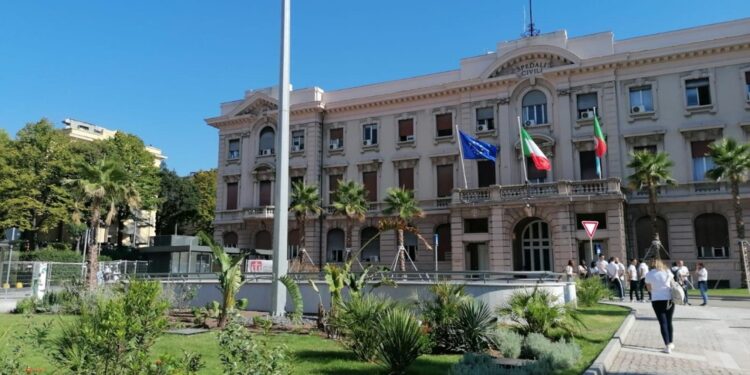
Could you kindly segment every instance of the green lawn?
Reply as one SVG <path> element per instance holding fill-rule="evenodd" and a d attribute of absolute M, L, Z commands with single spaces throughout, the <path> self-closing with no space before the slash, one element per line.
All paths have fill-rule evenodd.
<path fill-rule="evenodd" d="M 358 361 L 354 356 L 344 350 L 337 342 L 314 335 L 277 334 L 272 337 L 273 342 L 286 344 L 297 359 L 294 369 L 296 374 L 319 374 L 340 375 L 377 374 L 382 372 L 378 366 Z M 599 305 L 581 310 L 587 328 L 583 330 L 584 337 L 575 339 L 582 348 L 583 357 L 578 366 L 564 374 L 579 374 L 590 365 L 620 325 L 627 313 L 624 308 L 607 305 Z M 222 374 L 218 355 L 219 349 L 214 332 L 190 336 L 165 335 L 158 340 L 153 350 L 154 353 L 168 353 L 179 357 L 183 349 L 204 354 L 203 358 L 207 365 L 201 374 Z M 410 369 L 410 374 L 440 375 L 449 373 L 451 365 L 459 360 L 459 355 L 427 355 L 419 358 Z M 19 315 L 0 314 L 0 336 L 9 331 L 7 335 L 0 337 L 0 351 L 4 350 L 15 334 L 24 330 L 27 324 L 25 318 Z M 26 347 L 24 351 L 24 362 L 33 368 L 43 368 L 47 374 L 54 368 L 42 352 Z M 75 319 L 69 316 L 61 317 L 46 315 L 36 315 L 31 318 L 34 324 L 54 320 L 51 335 L 60 335 L 60 322 Z"/>
<path fill-rule="evenodd" d="M 749 293 L 747 288 L 726 288 L 724 289 L 709 289 L 707 293 L 710 299 L 711 296 L 743 297 L 750 297 L 750 293 Z M 688 296 L 700 296 L 700 291 L 696 289 L 688 289 Z"/>

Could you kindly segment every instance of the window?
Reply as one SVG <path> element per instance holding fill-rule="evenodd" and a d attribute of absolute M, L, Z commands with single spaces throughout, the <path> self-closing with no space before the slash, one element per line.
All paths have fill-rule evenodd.
<path fill-rule="evenodd" d="M 576 221 L 577 221 L 576 225 L 578 230 L 584 230 L 582 223 L 582 221 L 596 221 L 599 223 L 597 229 L 607 229 L 606 213 L 583 213 L 581 214 L 576 214 Z"/>
<path fill-rule="evenodd" d="M 726 218 L 721 215 L 713 213 L 707 213 L 697 216 L 694 222 L 694 229 L 699 258 L 724 258 L 728 257 L 729 242 L 728 225 Z"/>
<path fill-rule="evenodd" d="M 398 170 L 398 186 L 404 189 L 409 190 L 414 190 L 414 168 L 402 168 Z"/>
<path fill-rule="evenodd" d="M 522 110 L 524 126 L 532 126 L 540 124 L 547 124 L 547 102 L 545 94 L 538 90 L 532 90 L 525 94 L 522 100 Z"/>
<path fill-rule="evenodd" d="M 259 155 L 263 156 L 266 155 L 273 155 L 274 153 L 275 136 L 274 130 L 270 127 L 266 127 L 260 132 L 259 145 Z"/>
<path fill-rule="evenodd" d="M 271 202 L 272 188 L 271 181 L 259 181 L 259 206 L 270 206 Z"/>
<path fill-rule="evenodd" d="M 378 229 L 374 227 L 365 227 L 360 233 L 360 242 L 361 254 L 360 256 L 362 261 L 376 263 L 380 261 L 380 241 Z"/>
<path fill-rule="evenodd" d="M 453 164 L 447 165 L 440 165 L 436 167 L 437 173 L 437 193 L 438 197 L 447 197 L 451 196 L 453 188 Z"/>
<path fill-rule="evenodd" d="M 594 113 L 594 108 L 598 106 L 598 102 L 597 93 L 587 93 L 583 94 L 577 94 L 577 119 L 593 119 Z"/>
<path fill-rule="evenodd" d="M 596 158 L 595 151 L 581 151 L 579 154 L 579 161 L 581 180 L 586 180 L 599 179 L 600 177 L 598 171 Z"/>
<path fill-rule="evenodd" d="M 527 176 L 530 183 L 544 183 L 547 178 L 547 170 L 537 170 L 531 158 L 530 158 L 526 158 L 527 168 Z"/>
<path fill-rule="evenodd" d="M 339 184 L 339 182 L 343 179 L 343 175 L 329 175 L 329 204 L 333 204 L 335 200 L 336 191 L 337 191 Z"/>
<path fill-rule="evenodd" d="M 495 163 L 491 161 L 487 160 L 478 160 L 476 164 L 477 166 L 478 183 L 478 187 L 488 187 L 492 185 L 496 184 L 496 172 Z"/>
<path fill-rule="evenodd" d="M 494 122 L 494 111 L 492 107 L 485 107 L 481 108 L 476 108 L 476 118 L 477 132 L 489 131 L 495 129 Z"/>
<path fill-rule="evenodd" d="M 236 233 L 231 231 L 223 234 L 223 241 L 222 243 L 224 247 L 236 248 L 238 243 L 238 237 Z"/>
<path fill-rule="evenodd" d="M 418 240 L 415 234 L 410 232 L 404 232 L 404 246 L 409 256 L 412 261 L 417 261 Z"/>
<path fill-rule="evenodd" d="M 488 218 L 480 218 L 478 219 L 464 219 L 464 233 L 488 233 Z"/>
<path fill-rule="evenodd" d="M 707 141 L 699 141 L 691 142 L 691 149 L 693 165 L 693 181 L 701 181 L 706 180 L 706 172 L 714 167 L 713 159 L 709 155 L 709 145 L 714 141 L 709 140 Z"/>
<path fill-rule="evenodd" d="M 231 183 L 227 183 L 226 186 L 227 193 L 226 194 L 226 210 L 233 210 L 237 209 L 238 203 L 238 183 L 233 182 Z"/>
<path fill-rule="evenodd" d="M 646 112 L 654 112 L 654 107 L 652 93 L 652 88 L 649 84 L 648 86 L 633 87 L 629 89 L 630 106 L 631 106 L 630 112 L 634 114 Z"/>
<path fill-rule="evenodd" d="M 437 247 L 438 253 L 438 261 L 446 261 L 451 260 L 451 235 L 450 224 L 441 224 L 436 228 L 435 233 L 437 235 L 438 241 Z"/>
<path fill-rule="evenodd" d="M 700 78 L 698 79 L 690 79 L 685 81 L 686 99 L 687 107 L 710 105 L 711 101 L 709 78 Z"/>
<path fill-rule="evenodd" d="M 377 186 L 377 171 L 372 171 L 370 172 L 363 172 L 362 175 L 364 187 L 365 187 L 367 200 L 370 202 L 376 202 L 378 197 Z"/>
<path fill-rule="evenodd" d="M 231 139 L 228 143 L 228 152 L 227 159 L 230 160 L 238 160 L 240 157 L 240 140 L 238 139 Z"/>
<path fill-rule="evenodd" d="M 295 184 L 304 183 L 304 176 L 294 176 L 290 178 L 290 193 L 293 188 Z"/>
<path fill-rule="evenodd" d="M 398 130 L 399 142 L 410 142 L 414 141 L 414 119 L 410 118 L 408 119 L 404 119 L 398 120 Z"/>
<path fill-rule="evenodd" d="M 745 80 L 746 92 L 745 90 L 746 96 L 745 100 L 750 102 L 750 71 L 746 71 L 744 74 Z"/>
<path fill-rule="evenodd" d="M 330 262 L 344 262 L 345 237 L 345 232 L 341 229 L 335 228 L 328 231 L 327 236 L 327 260 Z"/>
<path fill-rule="evenodd" d="M 343 148 L 344 144 L 343 139 L 344 139 L 343 134 L 343 128 L 338 128 L 334 129 L 330 129 L 329 136 L 329 149 L 333 150 L 337 150 Z"/>
<path fill-rule="evenodd" d="M 299 130 L 297 131 L 293 131 L 292 134 L 292 140 L 291 151 L 294 152 L 302 151 L 305 149 L 304 140 L 304 132 L 303 130 Z"/>
<path fill-rule="evenodd" d="M 363 127 L 363 145 L 365 146 L 378 145 L 377 130 L 377 124 L 364 124 Z"/>
<path fill-rule="evenodd" d="M 437 137 L 452 137 L 453 133 L 452 113 L 442 113 L 444 114 L 439 114 L 435 116 Z"/>
<path fill-rule="evenodd" d="M 657 149 L 656 145 L 646 145 L 642 146 L 637 146 L 633 147 L 633 153 L 636 153 L 646 151 L 655 154 L 657 153 Z"/>
<path fill-rule="evenodd" d="M 653 233 L 651 219 L 647 216 L 638 218 L 635 223 L 636 231 L 636 238 L 638 258 L 644 258 L 648 252 L 649 257 L 654 257 L 656 254 L 656 249 L 651 249 L 652 242 L 654 237 Z M 657 224 L 656 228 L 663 247 L 660 251 L 662 259 L 670 259 L 668 251 L 670 250 L 667 228 L 667 223 L 662 217 L 657 217 Z"/>

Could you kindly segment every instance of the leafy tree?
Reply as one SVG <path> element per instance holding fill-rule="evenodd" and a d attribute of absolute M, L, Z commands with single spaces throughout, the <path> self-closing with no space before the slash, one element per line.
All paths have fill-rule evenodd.
<path fill-rule="evenodd" d="M 649 200 L 648 205 L 648 213 L 651 220 L 652 231 L 654 240 L 659 240 L 656 209 L 657 205 L 657 190 L 660 185 L 665 184 L 675 184 L 675 180 L 671 176 L 671 169 L 674 164 L 669 158 L 668 154 L 664 152 L 653 153 L 649 151 L 641 151 L 631 154 L 631 160 L 627 167 L 633 169 L 634 173 L 628 177 L 631 187 L 636 190 L 645 189 L 648 191 Z M 656 256 L 668 258 L 668 254 L 661 254 L 663 249 L 660 249 Z"/>
<path fill-rule="evenodd" d="M 191 174 L 190 178 L 197 191 L 198 197 L 198 202 L 197 211 L 193 221 L 196 230 L 211 234 L 213 231 L 213 222 L 215 217 L 216 201 L 217 169 L 211 169 L 204 171 L 199 171 Z"/>
<path fill-rule="evenodd" d="M 351 250 L 352 246 L 352 234 L 354 221 L 362 223 L 365 219 L 368 208 L 368 204 L 366 198 L 365 189 L 363 185 L 354 181 L 341 181 L 338 186 L 333 204 L 335 214 L 342 215 L 347 217 L 346 238 L 346 244 L 347 250 Z"/>
<path fill-rule="evenodd" d="M 217 244 L 213 239 L 201 231 L 198 235 L 201 242 L 209 246 L 212 250 L 216 262 L 220 265 L 221 269 L 218 274 L 219 278 L 219 286 L 222 292 L 223 299 L 220 313 L 218 323 L 219 328 L 225 328 L 229 317 L 235 310 L 237 305 L 236 295 L 239 290 L 245 281 L 242 275 L 242 265 L 244 260 L 250 253 L 245 253 L 238 256 L 233 259 L 226 252 L 223 247 Z"/>
<path fill-rule="evenodd" d="M 116 213 L 118 204 L 124 203 L 131 207 L 135 208 L 139 206 L 140 200 L 138 193 L 120 164 L 110 159 L 105 159 L 93 165 L 84 163 L 79 164 L 80 176 L 76 179 L 65 180 L 67 183 L 73 186 L 84 200 L 88 213 L 89 226 L 95 235 L 100 227 L 103 210 L 107 212 L 104 221 L 105 226 L 109 226 Z M 97 284 L 98 259 L 99 247 L 98 242 L 94 241 L 88 245 L 88 264 L 87 285 L 89 289 L 95 288 Z M 75 213 L 74 220 L 78 217 L 79 213 Z"/>
<path fill-rule="evenodd" d="M 405 263 L 404 238 L 404 231 L 409 230 L 410 226 L 409 222 L 414 219 L 424 217 L 423 211 L 419 208 L 417 200 L 415 199 L 411 190 L 407 190 L 403 188 L 392 188 L 388 190 L 385 200 L 386 207 L 383 212 L 389 215 L 395 214 L 395 226 L 398 236 L 397 241 L 399 252 L 399 267 L 401 272 L 405 272 L 406 268 Z"/>
<path fill-rule="evenodd" d="M 169 234 L 174 232 L 179 225 L 189 223 L 197 214 L 200 196 L 197 189 L 190 179 L 178 176 L 175 171 L 162 168 L 160 172 L 160 190 L 159 194 L 160 200 L 159 208 L 157 212 L 157 233 L 162 234 Z"/>
<path fill-rule="evenodd" d="M 11 227 L 19 225 L 19 221 L 13 219 L 24 216 L 20 213 L 14 212 L 15 207 L 8 204 L 17 191 L 16 179 L 18 172 L 13 164 L 15 149 L 12 141 L 7 133 L 2 129 L 0 129 L 0 227 L 5 228 Z"/>
<path fill-rule="evenodd" d="M 303 182 L 293 184 L 290 206 L 289 210 L 294 214 L 299 234 L 299 242 L 301 250 L 300 255 L 304 254 L 305 250 L 305 224 L 310 216 L 321 214 L 322 210 L 320 203 L 320 198 L 317 186 L 304 184 Z"/>

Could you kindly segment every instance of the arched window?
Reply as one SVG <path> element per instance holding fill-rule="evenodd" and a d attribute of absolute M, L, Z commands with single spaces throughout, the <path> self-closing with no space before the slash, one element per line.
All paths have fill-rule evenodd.
<path fill-rule="evenodd" d="M 532 90 L 525 94 L 522 99 L 522 112 L 524 124 L 526 126 L 532 126 L 540 124 L 547 124 L 547 99 L 545 94 L 538 90 Z"/>
<path fill-rule="evenodd" d="M 255 249 L 269 250 L 273 249 L 272 241 L 272 237 L 270 232 L 266 230 L 261 230 L 255 234 Z"/>
<path fill-rule="evenodd" d="M 451 261 L 451 235 L 450 224 L 442 224 L 436 227 L 435 232 L 438 236 L 438 244 L 437 248 L 438 256 L 438 261 Z"/>
<path fill-rule="evenodd" d="M 541 220 L 537 219 L 530 222 L 522 229 L 521 236 L 520 259 L 521 257 L 521 269 L 527 271 L 533 271 L 552 270 L 551 237 L 548 224 Z"/>
<path fill-rule="evenodd" d="M 649 251 L 651 247 L 653 239 L 653 233 L 651 224 L 651 220 L 649 216 L 645 216 L 638 219 L 635 224 L 636 228 L 637 250 L 638 258 L 644 258 L 648 254 L 649 258 L 656 256 L 655 250 Z M 663 247 L 660 255 L 662 259 L 669 259 L 669 247 L 667 231 L 667 223 L 662 217 L 657 217 L 657 228 L 660 240 Z"/>
<path fill-rule="evenodd" d="M 373 227 L 369 227 L 362 229 L 360 236 L 361 242 L 360 246 L 363 247 L 360 255 L 362 260 L 367 262 L 371 262 L 375 263 L 380 262 L 380 238 L 378 237 L 373 239 L 378 233 L 377 228 Z"/>
<path fill-rule="evenodd" d="M 223 234 L 222 242 L 224 247 L 227 247 L 236 248 L 238 243 L 238 235 L 234 232 L 229 231 Z"/>
<path fill-rule="evenodd" d="M 344 256 L 345 243 L 344 241 L 345 235 L 343 230 L 336 228 L 328 231 L 327 238 L 327 258 L 329 262 L 341 262 L 345 261 Z"/>
<path fill-rule="evenodd" d="M 719 214 L 711 213 L 706 213 L 696 217 L 694 221 L 694 230 L 697 249 L 699 258 L 723 258 L 728 257 L 729 241 L 728 223 L 725 217 Z"/>
<path fill-rule="evenodd" d="M 275 140 L 275 134 L 274 130 L 270 127 L 266 127 L 260 132 L 259 143 L 259 155 L 270 155 L 274 154 Z"/>

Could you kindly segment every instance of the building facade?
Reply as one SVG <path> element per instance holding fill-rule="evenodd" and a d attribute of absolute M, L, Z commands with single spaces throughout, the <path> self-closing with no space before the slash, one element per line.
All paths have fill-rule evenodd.
<path fill-rule="evenodd" d="M 590 262 L 597 252 L 622 258 L 644 255 L 653 238 L 646 214 L 647 195 L 626 186 L 630 153 L 638 150 L 667 151 L 675 162 L 672 174 L 679 184 L 660 188 L 658 212 L 661 236 L 672 260 L 683 259 L 690 267 L 702 260 L 715 279 L 738 287 L 741 275 L 730 193 L 725 184 L 707 181 L 703 174 L 713 165 L 706 153 L 708 143 L 728 136 L 746 143 L 750 129 L 750 19 L 729 22 L 616 41 L 610 31 L 571 39 L 561 31 L 499 43 L 495 52 L 461 60 L 459 70 L 328 92 L 316 87 L 291 92 L 290 179 L 320 186 L 323 206 L 329 206 L 339 180 L 348 178 L 365 184 L 371 212 L 352 234 L 355 249 L 375 235 L 387 188 L 394 186 L 412 188 L 427 216 L 414 222 L 424 236 L 438 239 L 433 253 L 410 235 L 405 241 L 418 269 L 510 271 L 515 270 L 561 270 L 569 260 Z M 224 244 L 250 249 L 271 249 L 276 130 L 276 88 L 247 91 L 243 99 L 221 104 L 221 114 L 205 121 L 219 130 L 218 180 L 215 237 Z M 343 260 L 345 219 L 332 215 L 330 210 L 306 224 L 306 247 L 316 264 Z M 456 128 L 499 147 L 497 163 L 460 159 Z M 518 119 L 551 161 L 552 171 L 537 171 L 520 151 Z M 362 261 L 391 265 L 396 252 L 395 233 L 385 233 L 362 252 Z M 601 161 L 601 176 L 597 173 L 593 137 L 593 113 L 598 114 L 610 150 Z M 592 250 L 580 221 L 599 220 Z M 529 184 L 524 184 L 523 163 L 527 163 Z M 300 236 L 292 228 L 290 245 Z"/>

